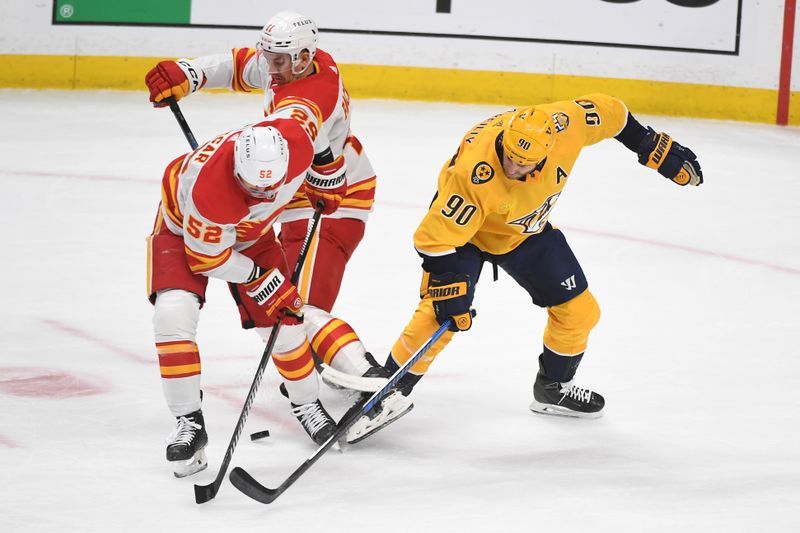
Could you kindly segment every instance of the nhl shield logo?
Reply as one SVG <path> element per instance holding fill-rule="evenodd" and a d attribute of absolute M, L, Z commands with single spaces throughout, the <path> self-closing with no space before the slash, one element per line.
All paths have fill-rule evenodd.
<path fill-rule="evenodd" d="M 487 162 L 484 161 L 477 163 L 473 170 L 471 178 L 472 183 L 476 184 L 480 184 L 485 183 L 492 179 L 495 173 L 493 168 Z"/>

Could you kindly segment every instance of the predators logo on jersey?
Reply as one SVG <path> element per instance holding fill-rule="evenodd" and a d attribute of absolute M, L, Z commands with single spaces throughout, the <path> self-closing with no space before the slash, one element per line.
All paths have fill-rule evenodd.
<path fill-rule="evenodd" d="M 482 161 L 475 165 L 472 174 L 471 181 L 475 184 L 479 184 L 486 183 L 494 177 L 495 172 L 491 165 L 484 161 Z"/>
<path fill-rule="evenodd" d="M 521 226 L 523 234 L 534 234 L 538 233 L 543 229 L 549 215 L 557 200 L 561 193 L 558 192 L 546 199 L 545 202 L 531 213 L 507 223 Z"/>

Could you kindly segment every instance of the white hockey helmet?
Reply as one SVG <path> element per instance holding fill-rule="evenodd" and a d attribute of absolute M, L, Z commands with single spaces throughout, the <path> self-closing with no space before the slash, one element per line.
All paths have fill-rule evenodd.
<path fill-rule="evenodd" d="M 300 61 L 300 55 L 303 50 L 308 50 L 310 56 L 309 61 L 314 60 L 318 39 L 318 29 L 316 23 L 309 17 L 292 11 L 281 11 L 273 16 L 262 29 L 257 47 L 261 51 L 282 54 L 290 54 L 293 73 L 299 74 L 297 67 Z"/>
<path fill-rule="evenodd" d="M 274 198 L 278 187 L 283 183 L 286 177 L 288 167 L 289 153 L 288 143 L 277 129 L 271 126 L 262 127 L 254 126 L 247 126 L 240 133 L 234 144 L 234 173 L 240 184 L 247 193 L 256 198 Z"/>

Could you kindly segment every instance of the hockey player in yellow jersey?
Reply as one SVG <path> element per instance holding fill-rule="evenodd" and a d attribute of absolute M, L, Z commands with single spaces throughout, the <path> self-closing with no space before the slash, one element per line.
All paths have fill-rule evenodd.
<path fill-rule="evenodd" d="M 613 137 L 638 155 L 638 161 L 679 185 L 700 185 L 703 181 L 701 168 L 694 153 L 667 136 L 637 122 L 620 99 L 602 94 L 589 94 L 576 99 L 515 109 L 480 122 L 464 136 L 456 152 L 440 171 L 436 196 L 414 235 L 415 248 L 422 259 L 423 273 L 419 305 L 391 351 L 385 367 L 391 371 L 398 370 L 447 318 L 453 318 L 453 325 L 371 413 L 361 418 L 347 434 L 347 442 L 359 441 L 411 410 L 408 394 L 456 332 L 471 328 L 473 295 L 484 261 L 492 264 L 495 277 L 499 266 L 527 291 L 535 305 L 546 308 L 548 315 L 530 409 L 537 413 L 594 418 L 602 415 L 604 400 L 599 393 L 574 385 L 573 378 L 586 349 L 589 333 L 600 317 L 600 308 L 588 288 L 587 278 L 560 230 L 547 221 L 565 187 L 580 152 L 585 147 Z M 531 347 L 532 355 L 541 350 Z"/>

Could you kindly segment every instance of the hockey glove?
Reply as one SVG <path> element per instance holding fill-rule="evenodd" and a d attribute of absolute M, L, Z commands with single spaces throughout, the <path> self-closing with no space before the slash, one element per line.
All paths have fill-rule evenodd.
<path fill-rule="evenodd" d="M 315 209 L 321 200 L 324 204 L 322 214 L 330 214 L 337 210 L 347 190 L 347 185 L 345 177 L 345 166 L 344 157 L 341 155 L 331 163 L 322 165 L 312 165 L 307 173 L 305 181 L 305 188 L 306 196 Z"/>
<path fill-rule="evenodd" d="M 264 271 L 256 267 L 258 276 L 253 280 L 243 284 L 247 294 L 256 302 L 270 319 L 277 320 L 281 311 L 285 312 L 284 324 L 296 324 L 302 322 L 302 315 L 301 310 L 303 303 L 294 285 L 284 277 L 278 269 L 274 268 Z"/>
<path fill-rule="evenodd" d="M 438 323 L 442 324 L 447 318 L 452 318 L 453 322 L 449 329 L 453 331 L 467 331 L 472 325 L 471 298 L 469 291 L 471 283 L 468 275 L 461 273 L 451 273 L 435 274 L 424 272 L 423 281 L 425 296 L 431 299 Z"/>
<path fill-rule="evenodd" d="M 201 80 L 202 73 L 187 60 L 183 59 L 177 61 L 161 61 L 145 75 L 145 82 L 150 92 L 149 100 L 153 103 L 154 107 L 163 107 L 167 105 L 164 99 L 171 96 L 178 100 L 202 87 L 205 81 L 204 76 Z"/>
<path fill-rule="evenodd" d="M 657 133 L 649 126 L 647 133 L 637 149 L 640 163 L 650 168 L 655 169 L 663 176 L 682 186 L 687 185 L 698 186 L 703 183 L 703 177 L 700 165 L 695 154 L 689 149 L 673 141 L 671 137 L 663 132 Z"/>

